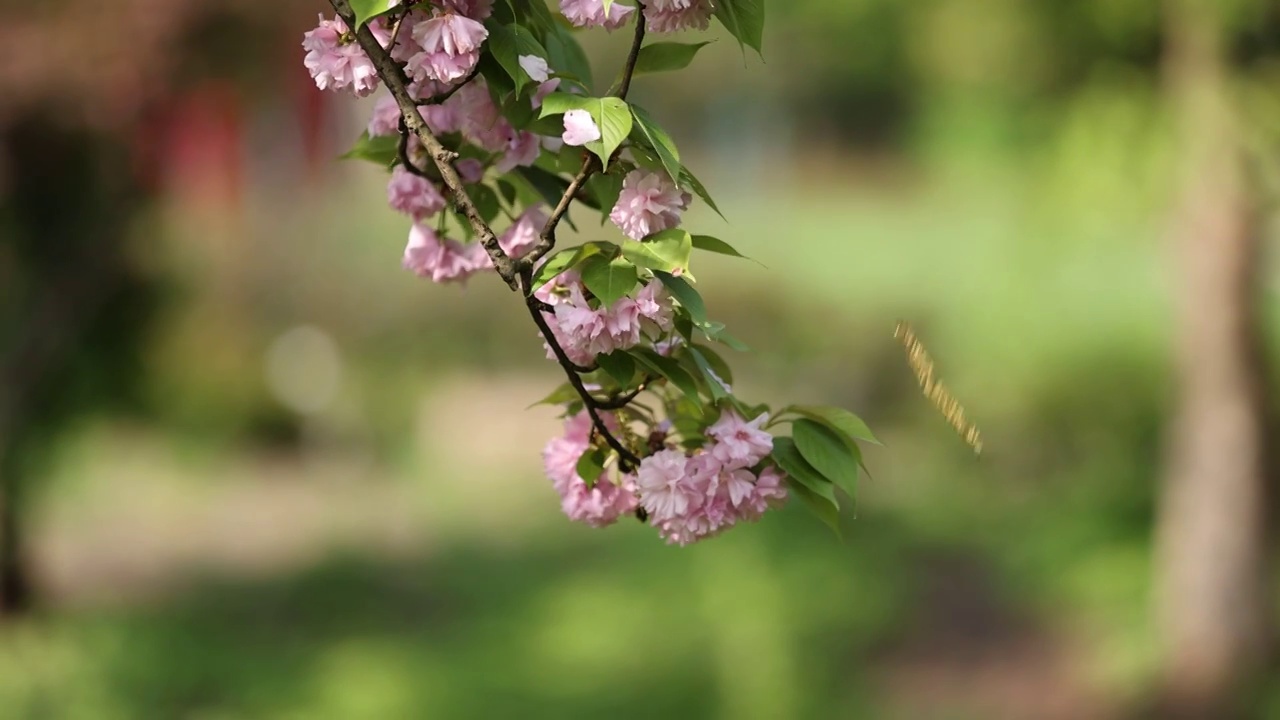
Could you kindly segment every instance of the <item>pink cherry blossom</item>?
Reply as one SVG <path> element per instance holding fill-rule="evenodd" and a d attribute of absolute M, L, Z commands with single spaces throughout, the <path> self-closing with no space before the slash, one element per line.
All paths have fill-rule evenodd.
<path fill-rule="evenodd" d="M 771 507 L 780 507 L 787 500 L 787 491 L 784 481 L 786 476 L 775 468 L 771 466 L 762 470 L 755 483 L 753 490 L 737 508 L 741 519 L 749 521 L 756 521 L 766 511 Z"/>
<path fill-rule="evenodd" d="M 515 132 L 494 103 L 485 83 L 477 80 L 466 85 L 451 97 L 445 104 L 453 109 L 459 119 L 459 129 L 467 140 L 490 152 L 505 152 L 515 136 Z"/>
<path fill-rule="evenodd" d="M 485 172 L 485 166 L 481 161 L 475 158 L 464 158 L 456 162 L 455 168 L 464 184 L 474 184 L 478 183 L 483 179 Z"/>
<path fill-rule="evenodd" d="M 616 483 L 602 477 L 589 489 L 577 472 L 577 463 L 590 444 L 592 422 L 588 414 L 584 411 L 566 419 L 564 436 L 550 440 L 543 452 L 544 468 L 554 487 L 562 499 L 562 511 L 572 520 L 596 527 L 601 527 L 614 523 L 619 517 L 634 512 L 638 502 L 633 478 L 624 475 Z M 610 429 L 618 426 L 611 416 L 607 415 L 603 418 Z"/>
<path fill-rule="evenodd" d="M 411 34 L 421 51 L 408 58 L 406 64 L 406 69 L 415 81 L 429 79 L 449 84 L 468 75 L 478 62 L 481 46 L 489 33 L 482 23 L 459 14 L 447 11 L 414 24 Z"/>
<path fill-rule="evenodd" d="M 618 28 L 625 24 L 630 15 L 635 11 L 634 7 L 623 5 L 617 2 L 613 2 L 607 15 L 604 9 L 604 4 L 602 0 L 560 0 L 561 11 L 572 24 L 578 27 L 603 27 L 610 31 Z"/>
<path fill-rule="evenodd" d="M 702 498 L 687 476 L 689 460 L 680 450 L 663 450 L 642 459 L 636 474 L 636 483 L 641 505 L 648 511 L 651 521 L 656 525 L 684 516 L 693 508 L 701 503 Z"/>
<path fill-rule="evenodd" d="M 513 132 L 511 140 L 507 143 L 506 150 L 495 166 L 498 172 L 505 173 L 510 171 L 517 167 L 524 167 L 531 166 L 537 159 L 541 151 L 541 137 L 531 132 L 520 131 Z"/>
<path fill-rule="evenodd" d="M 546 60 L 536 55 L 523 55 L 518 57 L 518 62 L 520 66 L 533 81 L 538 83 L 542 83 L 548 80 L 550 73 L 550 69 Z"/>
<path fill-rule="evenodd" d="M 654 335 L 671 331 L 674 326 L 674 311 L 670 296 L 660 282 L 650 281 L 636 294 L 635 301 L 636 307 L 640 317 L 654 326 L 650 333 Z"/>
<path fill-rule="evenodd" d="M 302 45 L 306 52 L 304 64 L 320 90 L 339 90 L 349 88 L 358 96 L 367 96 L 375 90 L 378 84 L 378 78 L 373 64 L 351 37 L 345 24 L 340 18 L 326 20 L 320 15 L 319 25 L 314 29 L 305 33 Z"/>
<path fill-rule="evenodd" d="M 401 115 L 395 98 L 389 95 L 379 96 L 375 104 L 367 129 L 368 137 L 376 137 L 394 135 L 399 133 L 398 127 Z"/>
<path fill-rule="evenodd" d="M 611 221 L 621 229 L 625 235 L 635 240 L 640 240 L 652 234 L 678 226 L 682 213 L 689 205 L 692 199 L 690 194 L 682 191 L 665 175 L 638 169 L 631 172 L 624 178 L 623 187 L 619 198 L 610 215 Z"/>
<path fill-rule="evenodd" d="M 516 222 L 499 237 L 499 243 L 503 251 L 512 258 L 522 258 L 538 241 L 547 218 L 541 206 L 534 206 L 529 208 L 518 218 Z"/>
<path fill-rule="evenodd" d="M 418 275 L 438 283 L 464 280 L 482 268 L 480 258 L 485 257 L 478 243 L 467 245 L 448 239 L 441 239 L 434 230 L 416 222 L 411 229 L 403 260 L 404 267 Z"/>
<path fill-rule="evenodd" d="M 572 146 L 580 146 L 601 139 L 601 131 L 588 111 L 580 109 L 575 109 L 564 112 L 563 121 L 565 130 L 562 137 L 564 144 Z"/>
<path fill-rule="evenodd" d="M 650 31 L 659 33 L 674 32 L 691 29 L 706 30 L 714 10 L 711 0 L 649 0 L 644 9 L 647 27 Z"/>
<path fill-rule="evenodd" d="M 429 129 L 435 134 L 439 135 L 455 133 L 461 129 L 462 121 L 457 108 L 448 104 L 430 104 L 419 107 L 419 109 Z"/>
<path fill-rule="evenodd" d="M 441 5 L 467 17 L 474 20 L 482 21 L 488 18 L 492 11 L 493 0 L 441 0 Z"/>
<path fill-rule="evenodd" d="M 747 423 L 733 410 L 725 410 L 717 422 L 707 429 L 706 435 L 718 442 L 711 447 L 711 454 L 727 468 L 749 467 L 757 463 L 771 452 L 773 447 L 773 440 L 770 434 L 760 429 L 761 425 L 768 420 L 768 412 Z"/>
<path fill-rule="evenodd" d="M 402 166 L 398 166 L 393 170 L 387 189 L 389 205 L 394 209 L 410 216 L 418 221 L 434 215 L 445 207 L 445 199 L 437 187 L 429 180 L 412 173 Z"/>
<path fill-rule="evenodd" d="M 531 103 L 533 108 L 537 109 L 541 107 L 545 98 L 557 89 L 561 82 L 559 78 L 553 78 L 539 84 L 531 98 Z"/>

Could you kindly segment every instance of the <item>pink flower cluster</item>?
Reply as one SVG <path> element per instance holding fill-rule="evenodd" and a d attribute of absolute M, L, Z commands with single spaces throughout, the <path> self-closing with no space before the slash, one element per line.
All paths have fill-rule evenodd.
<path fill-rule="evenodd" d="M 633 478 L 624 475 L 615 483 L 602 477 L 590 489 L 577 472 L 577 464 L 582 455 L 589 448 L 593 422 L 587 412 L 584 411 L 565 420 L 565 434 L 549 441 L 543 452 L 545 471 L 562 500 L 562 509 L 570 519 L 596 527 L 603 527 L 614 523 L 619 517 L 634 512 L 638 503 Z M 611 417 L 605 422 L 616 425 Z"/>
<path fill-rule="evenodd" d="M 674 32 L 689 29 L 706 29 L 714 9 L 713 0 L 646 0 L 643 10 L 648 29 L 654 32 Z M 561 11 L 572 24 L 578 27 L 602 27 L 611 31 L 620 27 L 628 21 L 635 8 L 614 1 L 606 14 L 603 0 L 560 0 Z"/>
<path fill-rule="evenodd" d="M 623 186 L 617 202 L 611 212 L 610 219 L 626 235 L 635 240 L 640 240 L 652 234 L 679 226 L 682 212 L 687 209 L 692 199 L 691 195 L 677 187 L 667 175 L 639 169 L 631 172 L 624 178 Z"/>
<path fill-rule="evenodd" d="M 571 360 L 582 365 L 590 365 L 597 355 L 638 346 L 645 334 L 654 339 L 674 328 L 674 311 L 670 297 L 659 282 L 651 281 L 631 297 L 623 297 L 607 307 L 592 307 L 586 296 L 586 289 L 573 273 L 567 273 L 538 291 L 538 297 L 554 307 L 546 317 L 556 339 Z M 555 359 L 548 346 L 548 359 Z"/>
<path fill-rule="evenodd" d="M 714 444 L 691 456 L 674 449 L 662 450 L 643 459 L 636 473 L 636 484 L 641 506 L 648 512 L 650 521 L 670 543 L 685 545 L 716 535 L 740 521 L 755 521 L 768 509 L 784 502 L 787 495 L 783 482 L 785 476 L 773 467 L 764 468 L 757 476 L 749 469 L 763 460 L 772 450 L 772 436 L 760 429 L 768 414 L 747 423 L 733 411 L 727 411 L 706 433 Z"/>
<path fill-rule="evenodd" d="M 319 89 L 336 91 L 350 88 L 357 96 L 366 96 L 375 90 L 379 81 L 373 64 L 355 41 L 344 22 L 339 18 L 327 20 L 320 16 L 318 27 L 304 34 L 302 45 L 305 51 L 304 63 Z"/>
<path fill-rule="evenodd" d="M 673 32 L 691 29 L 706 30 L 714 10 L 712 0 L 647 0 L 644 11 L 648 29 L 656 33 Z"/>

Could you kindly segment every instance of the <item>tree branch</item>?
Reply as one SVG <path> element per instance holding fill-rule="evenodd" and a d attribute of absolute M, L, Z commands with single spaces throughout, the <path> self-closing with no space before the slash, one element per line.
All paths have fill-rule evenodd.
<path fill-rule="evenodd" d="M 554 248 L 556 241 L 556 229 L 584 184 L 596 170 L 598 166 L 593 155 L 584 151 L 584 160 L 580 170 L 570 183 L 544 227 L 537 244 L 519 263 L 519 271 L 524 282 L 526 295 L 530 295 L 537 289 L 530 287 L 533 268 L 539 260 Z M 618 98 L 625 100 L 630 87 L 646 31 L 646 25 L 642 3 L 638 3 L 636 26 L 631 47 L 616 94 Z"/>
<path fill-rule="evenodd" d="M 467 219 L 470 226 L 491 259 L 496 271 L 512 290 L 520 291 L 519 276 L 515 261 L 504 253 L 495 234 L 483 219 L 474 203 L 465 190 L 462 182 L 452 164 L 457 155 L 444 147 L 428 128 L 419 110 L 416 102 L 407 90 L 407 80 L 401 67 L 378 42 L 366 25 L 355 30 L 355 39 L 373 64 L 380 78 L 396 101 L 407 129 L 417 136 L 440 172 L 442 181 Z M 332 7 L 350 28 L 356 28 L 355 16 L 348 0 L 329 0 Z"/>

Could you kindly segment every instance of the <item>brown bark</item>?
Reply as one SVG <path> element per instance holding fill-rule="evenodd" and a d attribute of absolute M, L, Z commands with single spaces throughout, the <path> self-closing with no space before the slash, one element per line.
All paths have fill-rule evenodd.
<path fill-rule="evenodd" d="M 1182 162 L 1179 191 L 1170 238 L 1177 266 L 1176 341 L 1177 406 L 1170 430 L 1166 472 L 1158 519 L 1158 599 L 1165 654 L 1162 717 L 1236 717 L 1246 709 L 1232 705 L 1240 689 L 1261 670 L 1269 650 L 1272 626 L 1268 565 L 1268 393 L 1260 335 L 1261 223 L 1245 170 L 1239 133 L 1228 96 L 1223 30 L 1210 0 L 1169 0 L 1166 67 Z"/>

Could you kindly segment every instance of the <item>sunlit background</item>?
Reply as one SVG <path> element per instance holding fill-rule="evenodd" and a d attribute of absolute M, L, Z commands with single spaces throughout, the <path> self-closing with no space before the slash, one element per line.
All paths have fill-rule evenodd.
<path fill-rule="evenodd" d="M 728 219 L 695 204 L 686 226 L 730 241 L 756 262 L 698 256 L 697 275 L 711 312 L 753 349 L 732 358 L 745 399 L 842 405 L 863 416 L 881 437 L 840 541 L 798 506 L 693 548 L 670 548 L 634 520 L 602 531 L 568 523 L 541 468 L 541 446 L 559 430 L 553 408 L 527 408 L 560 381 L 517 300 L 494 276 L 439 288 L 400 269 L 408 221 L 385 207 L 385 176 L 374 166 L 337 160 L 361 131 L 372 103 L 314 90 L 298 42 L 327 2 L 71 1 L 8 9 L 0 36 L 0 384 L 0 457 L 30 582 L 29 606 L 0 619 L 0 717 L 25 719 L 246 718 L 1082 718 L 1118 716 L 1148 701 L 1161 678 L 1153 541 L 1174 385 L 1175 294 L 1185 292 L 1168 238 L 1180 159 L 1166 66 L 1166 15 L 1157 1 L 769 0 L 764 62 L 715 27 L 692 70 L 637 80 L 633 95 L 666 125 Z M 1231 85 L 1254 156 L 1251 187 L 1268 203 L 1280 116 L 1280 12 L 1272 2 L 1222 3 Z M 978 459 L 920 394 L 892 332 L 897 319 L 910 320 L 985 440 Z M 627 33 L 582 36 L 604 78 L 625 56 Z M 1262 685 L 1250 707 L 1280 718 L 1280 684 Z"/>

